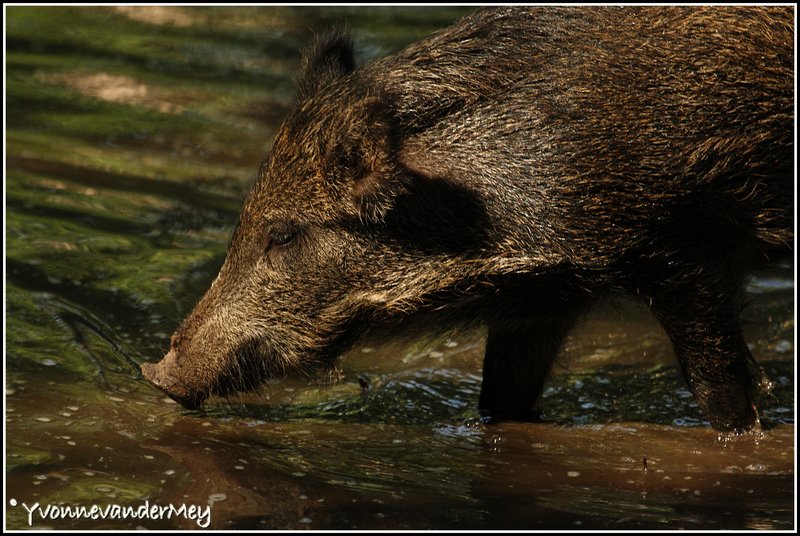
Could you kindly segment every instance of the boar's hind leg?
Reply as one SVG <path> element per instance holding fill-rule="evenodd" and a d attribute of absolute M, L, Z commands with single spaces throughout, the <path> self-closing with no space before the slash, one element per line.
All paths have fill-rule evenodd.
<path fill-rule="evenodd" d="M 543 385 L 565 337 L 583 308 L 582 305 L 546 319 L 542 318 L 516 323 L 489 326 L 483 369 L 483 379 L 479 402 L 479 409 L 494 420 L 538 420 L 538 413 L 533 409 L 543 390 Z"/>
<path fill-rule="evenodd" d="M 674 292 L 664 295 L 661 300 L 653 299 L 652 310 L 664 327 L 671 340 L 684 377 L 694 395 L 696 402 L 713 427 L 719 430 L 740 433 L 754 427 L 759 423 L 757 411 L 751 397 L 753 384 L 750 367 L 759 370 L 744 340 L 738 318 L 739 307 L 734 303 L 727 303 L 719 294 L 713 295 L 695 287 L 693 295 Z M 677 295 L 692 296 L 691 303 L 679 303 Z"/>

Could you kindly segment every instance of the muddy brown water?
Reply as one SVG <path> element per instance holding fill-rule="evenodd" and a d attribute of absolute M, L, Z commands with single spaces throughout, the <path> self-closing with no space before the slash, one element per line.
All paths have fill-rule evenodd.
<path fill-rule="evenodd" d="M 363 61 L 390 52 L 456 19 L 465 8 L 352 8 L 8 7 L 7 12 L 6 310 L 5 366 L 6 528 L 97 529 L 171 528 L 328 529 L 792 529 L 795 518 L 795 343 L 793 266 L 756 275 L 750 285 L 744 319 L 752 351 L 774 381 L 772 389 L 759 404 L 772 429 L 758 435 L 723 439 L 703 422 L 679 374 L 666 338 L 642 304 L 617 300 L 600 304 L 571 336 L 542 401 L 543 423 L 482 424 L 477 413 L 483 334 L 456 332 L 434 338 L 370 342 L 341 359 L 339 378 L 296 378 L 269 385 L 259 393 L 206 403 L 203 412 L 186 412 L 144 382 L 137 364 L 160 359 L 170 334 L 216 274 L 246 189 L 291 99 L 299 49 L 313 32 L 346 19 L 354 31 Z M 199 515 L 123 516 L 121 508 L 170 507 Z M 96 507 L 95 515 L 72 516 L 65 508 Z"/>

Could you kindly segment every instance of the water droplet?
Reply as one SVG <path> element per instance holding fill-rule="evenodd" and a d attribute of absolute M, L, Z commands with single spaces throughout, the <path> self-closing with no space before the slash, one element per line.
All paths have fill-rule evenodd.
<path fill-rule="evenodd" d="M 163 472 L 164 475 L 170 476 L 175 474 L 175 470 L 170 469 Z"/>
<path fill-rule="evenodd" d="M 213 505 L 213 503 L 223 501 L 227 499 L 227 495 L 223 493 L 215 493 L 208 496 L 208 503 L 209 505 Z"/>
<path fill-rule="evenodd" d="M 80 408 L 77 406 L 67 406 L 66 410 L 67 409 L 74 412 L 78 411 Z"/>
<path fill-rule="evenodd" d="M 45 359 L 41 361 L 41 364 L 47 366 L 57 366 L 58 364 L 59 363 L 52 359 Z"/>

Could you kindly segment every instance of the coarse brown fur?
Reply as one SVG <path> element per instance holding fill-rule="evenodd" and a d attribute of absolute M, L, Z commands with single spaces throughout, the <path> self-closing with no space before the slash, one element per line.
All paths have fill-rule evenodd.
<path fill-rule="evenodd" d="M 304 59 L 296 106 L 281 128 L 246 201 L 226 261 L 213 285 L 174 335 L 170 352 L 158 365 L 143 365 L 144 375 L 190 408 L 210 395 L 251 388 L 266 377 L 328 363 L 374 326 L 399 325 L 406 319 L 431 313 L 441 322 L 479 321 L 489 328 L 480 407 L 498 415 L 524 416 L 534 405 L 566 333 L 592 299 L 610 292 L 627 292 L 643 298 L 669 334 L 686 379 L 707 419 L 718 429 L 740 431 L 759 425 L 751 393 L 759 373 L 742 336 L 738 318 L 743 285 L 752 270 L 793 250 L 793 11 L 787 7 L 648 7 L 518 8 L 486 8 L 402 51 L 356 69 L 349 37 L 337 31 L 319 40 Z"/>

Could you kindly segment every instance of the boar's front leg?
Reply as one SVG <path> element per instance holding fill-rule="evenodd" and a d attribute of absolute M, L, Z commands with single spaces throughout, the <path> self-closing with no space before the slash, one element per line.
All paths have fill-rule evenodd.
<path fill-rule="evenodd" d="M 542 394 L 544 383 L 567 334 L 584 308 L 582 302 L 550 310 L 550 316 L 495 324 L 489 327 L 483 367 L 483 379 L 479 402 L 479 408 L 483 414 L 494 420 L 538 420 L 539 415 L 534 406 Z"/>

